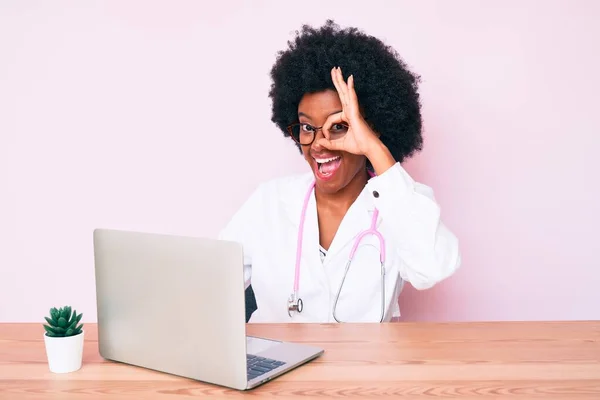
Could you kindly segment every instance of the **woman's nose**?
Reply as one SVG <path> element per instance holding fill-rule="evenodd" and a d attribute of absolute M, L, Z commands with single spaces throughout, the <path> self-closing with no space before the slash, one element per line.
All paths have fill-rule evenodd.
<path fill-rule="evenodd" d="M 322 149 L 323 148 L 322 145 L 318 144 L 319 139 L 321 138 L 325 138 L 324 131 L 323 133 L 323 128 L 318 128 L 316 129 L 315 130 L 315 136 L 313 142 L 311 146 L 313 149 L 318 151 Z"/>

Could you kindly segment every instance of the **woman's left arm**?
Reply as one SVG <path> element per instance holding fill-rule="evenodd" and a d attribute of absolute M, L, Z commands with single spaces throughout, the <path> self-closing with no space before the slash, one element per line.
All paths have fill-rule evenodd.
<path fill-rule="evenodd" d="M 329 126 L 335 123 L 344 122 L 349 124 L 348 132 L 341 138 L 333 140 L 326 138 L 319 138 L 318 143 L 331 150 L 345 151 L 354 154 L 366 156 L 373 166 L 377 176 L 371 179 L 367 185 L 382 219 L 391 231 L 393 236 L 385 238 L 389 248 L 398 253 L 405 265 L 400 272 L 402 279 L 409 282 L 417 289 L 427 289 L 453 274 L 461 263 L 458 241 L 455 235 L 445 227 L 440 218 L 440 208 L 434 198 L 432 190 L 426 186 L 415 182 L 396 160 L 388 149 L 362 117 L 356 93 L 354 89 L 354 79 L 352 74 L 345 83 L 340 69 L 336 67 L 331 70 L 332 80 L 339 95 L 343 110 L 330 116 L 324 125 Z"/>
<path fill-rule="evenodd" d="M 453 274 L 460 267 L 461 261 L 458 239 L 442 222 L 440 216 L 440 208 L 435 200 L 432 189 L 413 180 L 403 167 L 396 161 L 385 146 L 378 139 L 366 155 L 375 169 L 376 176 L 368 182 L 367 189 L 371 195 L 381 217 L 393 236 L 385 238 L 388 249 L 398 252 L 405 266 L 400 272 L 401 278 L 420 290 L 429 288 Z"/>

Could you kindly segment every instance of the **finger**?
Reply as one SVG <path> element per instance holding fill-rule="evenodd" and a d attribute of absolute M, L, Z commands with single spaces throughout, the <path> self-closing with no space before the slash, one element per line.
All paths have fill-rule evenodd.
<path fill-rule="evenodd" d="M 325 138 L 320 138 L 317 142 L 317 144 L 322 146 L 329 150 L 339 151 L 343 151 L 345 150 L 344 143 L 343 139 L 329 140 Z"/>
<path fill-rule="evenodd" d="M 346 116 L 345 115 L 344 111 L 342 111 L 329 115 L 323 125 L 325 127 L 329 127 L 333 124 L 343 122 L 349 123 Z"/>
<path fill-rule="evenodd" d="M 344 111 L 330 115 L 323 124 L 323 132 L 326 138 L 330 140 L 329 133 L 330 129 L 333 124 L 342 123 L 346 123 L 344 124 L 349 125 L 350 123 L 347 118 Z"/>
<path fill-rule="evenodd" d="M 349 104 L 348 89 L 347 84 L 344 80 L 341 68 L 338 67 L 337 70 L 337 75 L 336 73 L 338 85 L 340 88 L 343 98 L 344 102 L 342 103 L 346 106 L 350 105 Z"/>
<path fill-rule="evenodd" d="M 348 79 L 348 103 L 349 111 L 354 114 L 359 112 L 359 108 L 358 99 L 355 89 L 354 84 L 354 78 L 352 74 Z"/>
<path fill-rule="evenodd" d="M 340 99 L 341 104 L 342 102 L 342 107 L 345 107 L 346 103 L 345 99 L 344 98 L 344 94 L 340 85 L 338 78 L 337 67 L 333 67 L 331 70 L 331 81 L 333 82 L 333 86 L 335 86 L 335 90 L 336 90 Z"/>
<path fill-rule="evenodd" d="M 335 87 L 343 107 L 345 107 L 347 101 L 345 98 L 345 96 L 339 81 L 339 77 L 337 67 L 334 67 L 331 71 L 331 75 L 332 81 Z"/>

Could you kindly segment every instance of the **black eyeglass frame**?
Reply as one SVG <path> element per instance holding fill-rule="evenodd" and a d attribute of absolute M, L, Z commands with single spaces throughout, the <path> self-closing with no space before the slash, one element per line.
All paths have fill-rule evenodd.
<path fill-rule="evenodd" d="M 317 130 L 321 130 L 325 127 L 323 126 L 319 127 L 315 127 L 307 123 L 303 123 L 297 122 L 287 126 L 287 130 L 291 138 L 298 144 L 302 146 L 311 146 L 314 141 L 316 137 Z M 293 128 L 297 126 L 301 126 L 303 125 L 307 125 L 311 126 L 314 130 L 312 133 L 312 140 L 308 143 L 300 143 L 299 137 L 297 140 L 295 137 L 293 133 Z M 347 123 L 341 122 L 336 122 L 335 125 L 341 125 L 349 129 L 349 125 Z"/>

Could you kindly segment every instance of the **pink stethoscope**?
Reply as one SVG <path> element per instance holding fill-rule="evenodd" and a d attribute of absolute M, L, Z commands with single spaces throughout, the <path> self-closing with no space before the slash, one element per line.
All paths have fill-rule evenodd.
<path fill-rule="evenodd" d="M 376 227 L 379 210 L 375 208 L 372 219 L 370 228 L 359 233 L 350 252 L 349 258 L 346 265 L 344 274 L 336 295 L 333 310 L 333 316 L 336 322 L 342 322 L 337 318 L 336 311 L 337 303 L 346 277 L 355 253 L 362 239 L 369 234 L 376 236 L 379 240 L 380 248 L 381 276 L 381 314 L 379 323 L 383 321 L 385 310 L 385 242 L 383 237 Z M 297 249 L 295 269 L 295 275 L 293 291 L 288 300 L 288 315 L 292 318 L 292 312 L 296 312 L 301 313 L 303 309 L 303 300 L 298 296 L 299 288 L 300 264 L 302 249 L 303 231 L 307 208 L 310 197 L 315 186 L 314 180 L 308 190 L 305 196 L 301 215 L 297 241 Z"/>

